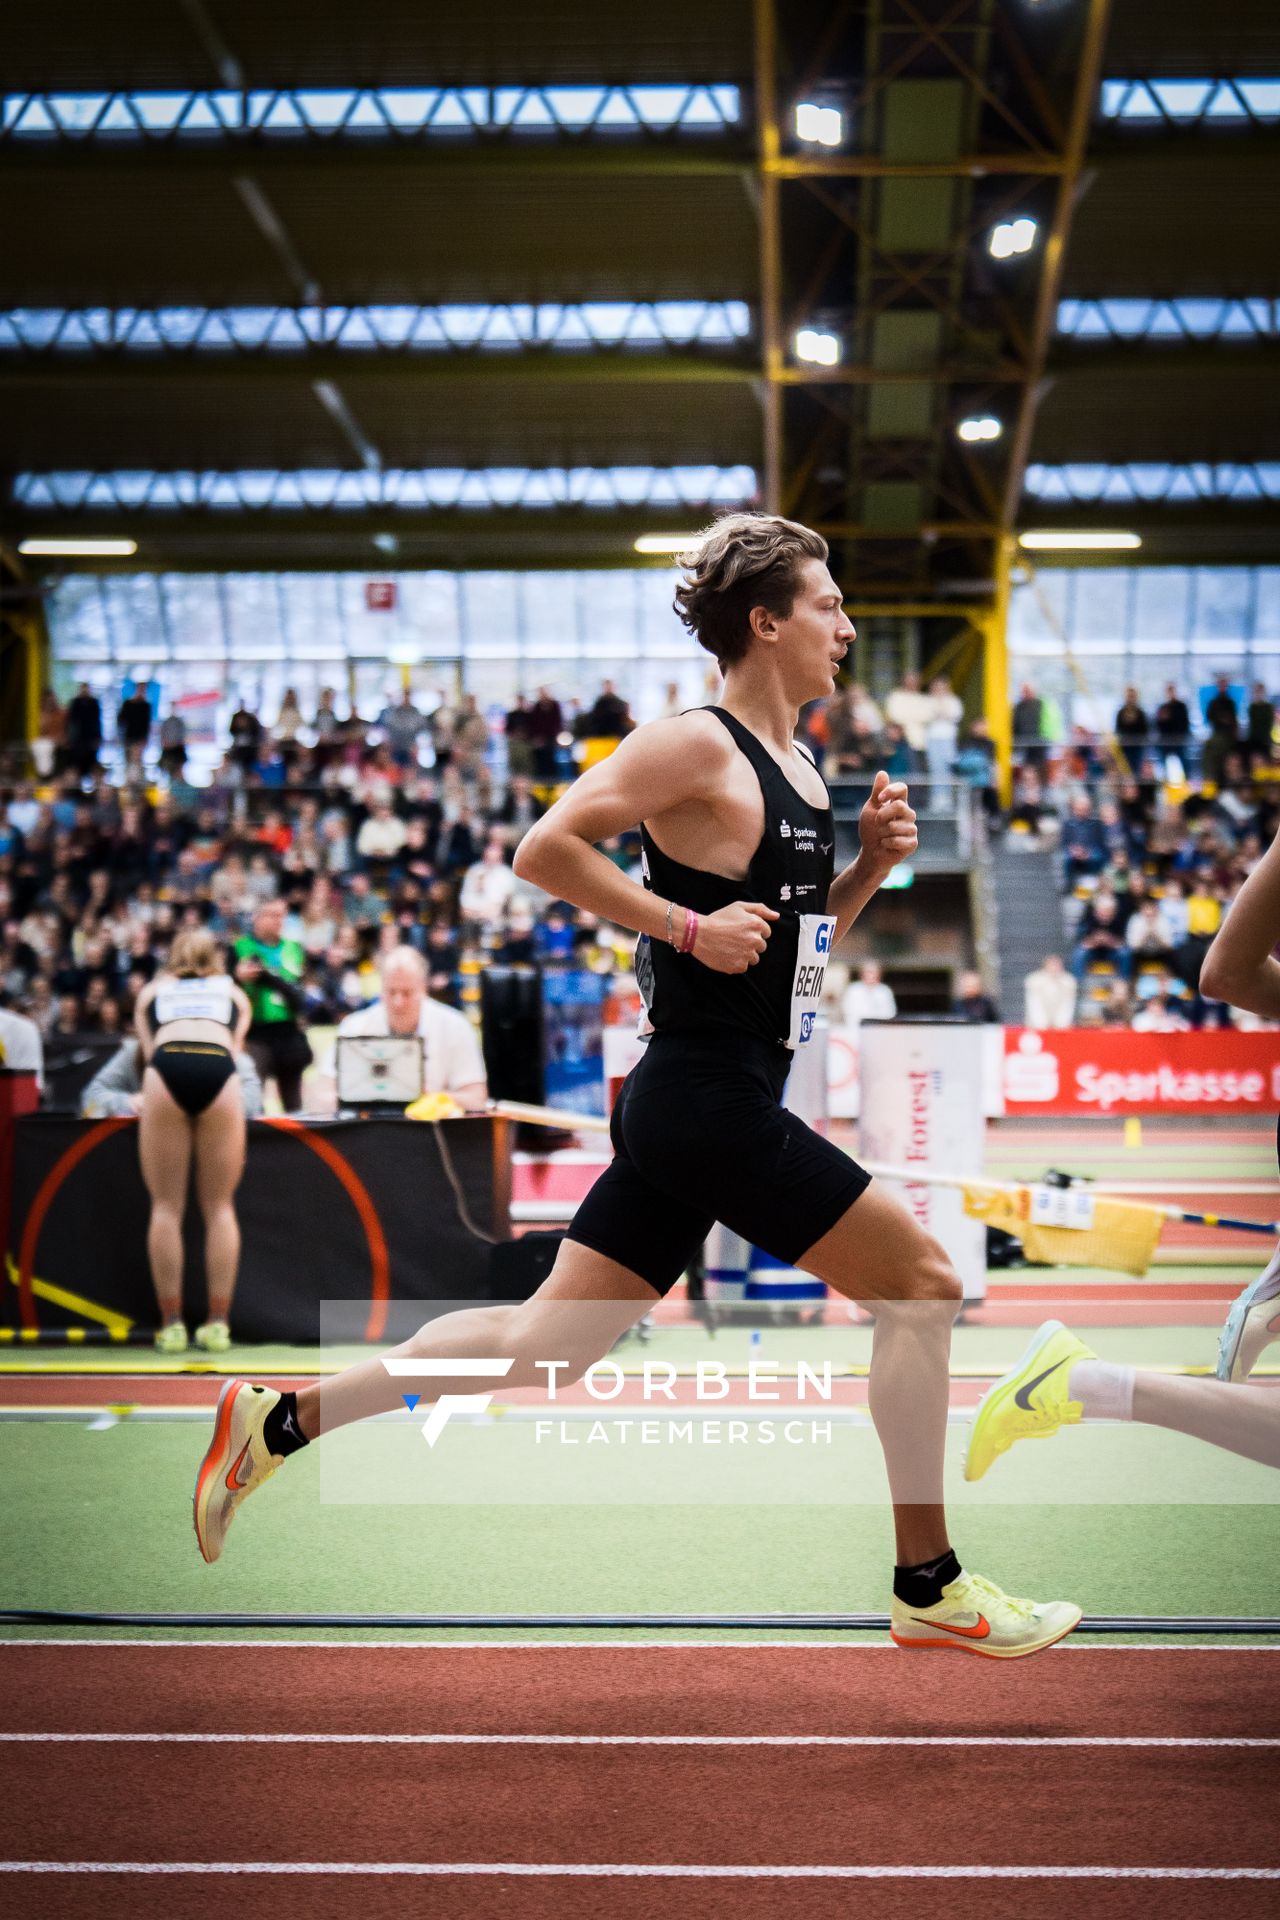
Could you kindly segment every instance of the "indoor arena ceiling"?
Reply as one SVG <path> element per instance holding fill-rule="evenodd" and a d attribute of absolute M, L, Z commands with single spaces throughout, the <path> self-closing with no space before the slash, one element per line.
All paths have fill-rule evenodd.
<path fill-rule="evenodd" d="M 1280 248 L 1280 18 L 1271 0 L 962 0 L 647 0 L 643 7 L 347 0 L 52 0 L 7 18 L 0 56 L 5 235 L 0 255 L 0 537 L 125 535 L 153 566 L 502 566 L 630 563 L 638 534 L 691 529 L 731 501 L 768 500 L 827 529 L 854 597 L 962 601 L 990 596 L 995 544 L 1008 528 L 1134 530 L 1149 561 L 1280 558 Z M 839 116 L 834 144 L 800 136 L 798 102 Z M 992 255 L 994 229 L 1036 222 L 1027 251 Z"/>

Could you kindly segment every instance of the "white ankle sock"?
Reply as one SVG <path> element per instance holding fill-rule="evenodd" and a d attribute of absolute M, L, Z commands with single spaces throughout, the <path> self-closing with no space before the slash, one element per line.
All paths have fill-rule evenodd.
<path fill-rule="evenodd" d="M 1083 1420 L 1132 1420 L 1135 1377 L 1135 1368 L 1092 1360 L 1075 1363 L 1070 1370 L 1068 1386 L 1069 1399 L 1081 1402 Z"/>

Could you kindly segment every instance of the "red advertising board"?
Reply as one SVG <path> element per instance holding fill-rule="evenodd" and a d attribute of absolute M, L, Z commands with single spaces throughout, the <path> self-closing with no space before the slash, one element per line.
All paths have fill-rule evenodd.
<path fill-rule="evenodd" d="M 1076 1029 L 1042 1032 L 1009 1026 L 1004 1031 L 1003 1094 L 1005 1114 L 1097 1116 L 1179 1114 L 1190 1116 L 1267 1115 L 1280 1110 L 1280 1031 L 1205 1031 L 1163 1034 L 1114 1029 Z"/>

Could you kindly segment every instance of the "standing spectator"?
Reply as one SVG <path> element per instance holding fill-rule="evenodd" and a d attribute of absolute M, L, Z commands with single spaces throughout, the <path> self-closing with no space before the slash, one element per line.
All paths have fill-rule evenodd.
<path fill-rule="evenodd" d="M 919 672 L 912 670 L 903 675 L 902 684 L 891 692 L 885 704 L 886 719 L 900 728 L 910 750 L 913 767 L 920 768 L 925 762 L 928 725 L 934 711 L 934 700 L 921 689 Z"/>
<path fill-rule="evenodd" d="M 977 716 L 969 725 L 963 745 L 959 747 L 954 764 L 956 773 L 969 789 L 978 794 L 989 825 L 994 825 L 1000 815 L 1000 804 L 996 781 L 997 758 L 995 745 L 990 736 L 988 722 L 984 716 Z"/>
<path fill-rule="evenodd" d="M 1120 747 L 1131 768 L 1140 768 L 1149 736 L 1150 727 L 1148 716 L 1140 702 L 1137 690 L 1131 686 L 1126 689 L 1124 702 L 1115 714 L 1114 731 Z"/>
<path fill-rule="evenodd" d="M 263 727 L 258 717 L 245 706 L 242 700 L 230 719 L 231 759 L 245 774 L 257 767 L 263 735 Z"/>
<path fill-rule="evenodd" d="M 428 726 L 427 717 L 416 707 L 410 686 L 405 686 L 397 703 L 386 705 L 379 716 L 377 725 L 384 730 L 393 759 L 400 767 L 412 767 L 417 764 L 419 739 Z"/>
<path fill-rule="evenodd" d="M 929 786 L 927 805 L 930 811 L 950 811 L 954 804 L 953 772 L 957 753 L 959 726 L 963 713 L 962 704 L 945 675 L 938 675 L 931 681 L 929 689 L 932 710 L 926 725 L 926 752 Z"/>
<path fill-rule="evenodd" d="M 585 739 L 596 738 L 618 741 L 634 730 L 634 723 L 627 701 L 618 694 L 612 681 L 607 679 L 601 682 L 601 690 L 589 711 L 580 717 L 576 729 L 579 737 Z"/>
<path fill-rule="evenodd" d="M 1252 698 L 1248 709 L 1246 745 L 1249 756 L 1264 763 L 1270 762 L 1276 716 L 1275 703 L 1267 694 L 1264 683 L 1258 681 L 1253 688 Z"/>
<path fill-rule="evenodd" d="M 464 696 L 454 723 L 452 738 L 453 756 L 465 779 L 476 775 L 485 759 L 489 744 L 488 728 L 484 716 L 479 712 L 476 696 L 470 693 Z"/>
<path fill-rule="evenodd" d="M 507 752 L 507 769 L 509 778 L 533 775 L 533 755 L 529 735 L 529 705 L 524 693 L 517 693 L 515 703 L 505 716 L 504 729 Z"/>
<path fill-rule="evenodd" d="M 285 768 L 287 778 L 291 779 L 302 752 L 299 736 L 305 722 L 295 689 L 289 686 L 285 690 L 277 718 L 272 728 L 272 736 Z"/>
<path fill-rule="evenodd" d="M 1067 970 L 1062 957 L 1056 953 L 1045 954 L 1040 967 L 1027 975 L 1024 980 L 1025 1020 L 1028 1027 L 1040 1030 L 1057 1030 L 1070 1028 L 1074 1022 L 1078 991 L 1077 981 Z"/>
<path fill-rule="evenodd" d="M 81 682 L 76 695 L 67 705 L 65 717 L 65 745 L 67 765 L 82 779 L 96 770 L 103 739 L 103 729 L 100 703 L 86 682 Z"/>
<path fill-rule="evenodd" d="M 1000 1024 L 1001 1016 L 993 999 L 985 992 L 980 974 L 975 970 L 964 970 L 959 977 L 957 992 L 951 1007 L 952 1014 L 968 1022 L 978 1024 Z"/>
<path fill-rule="evenodd" d="M 65 759 L 64 740 L 66 723 L 64 710 L 52 689 L 46 687 L 42 693 L 36 735 L 29 744 L 33 767 L 38 777 L 44 781 L 63 772 Z"/>
<path fill-rule="evenodd" d="M 185 719 L 174 707 L 161 723 L 159 731 L 160 751 L 159 767 L 172 780 L 180 779 L 184 772 L 187 758 L 187 725 Z"/>
<path fill-rule="evenodd" d="M 1205 717 L 1211 731 L 1203 752 L 1203 778 L 1216 785 L 1220 782 L 1223 764 L 1228 754 L 1236 747 L 1239 736 L 1239 715 L 1235 699 L 1230 689 L 1229 676 L 1220 673 L 1216 678 L 1216 691 L 1205 707 Z"/>
<path fill-rule="evenodd" d="M 1015 756 L 1043 778 L 1046 764 L 1045 719 L 1043 700 L 1030 683 L 1023 683 L 1018 700 L 1013 709 L 1013 744 Z"/>
<path fill-rule="evenodd" d="M 153 715 L 149 692 L 150 682 L 136 684 L 134 691 L 122 701 L 117 714 L 117 736 L 123 746 L 127 779 L 131 770 L 136 772 L 141 769 L 153 721 Z"/>
<path fill-rule="evenodd" d="M 300 943 L 284 938 L 285 902 L 278 898 L 262 902 L 254 915 L 252 933 L 235 940 L 235 977 L 248 995 L 253 1016 L 246 1043 L 264 1085 L 274 1077 L 285 1113 L 297 1112 L 301 1105 L 302 1073 L 313 1057 L 298 1017 L 303 1003 L 301 984 L 307 959 Z"/>
<path fill-rule="evenodd" d="M 856 1028 L 865 1020 L 890 1020 L 897 1017 L 897 1002 L 892 990 L 883 979 L 882 969 L 878 963 L 869 960 L 860 967 L 858 979 L 850 982 L 841 998 L 841 1014 L 844 1024 Z"/>
<path fill-rule="evenodd" d="M 554 783 L 557 775 L 558 742 L 563 726 L 562 708 L 548 687 L 540 687 L 537 699 L 529 711 L 528 733 L 533 755 L 534 777 L 540 784 Z"/>
<path fill-rule="evenodd" d="M 1169 778 L 1169 759 L 1177 757 L 1185 770 L 1189 768 L 1191 756 L 1191 725 L 1189 709 L 1178 693 L 1174 683 L 1167 683 L 1165 697 L 1155 714 L 1155 728 L 1162 773 Z"/>

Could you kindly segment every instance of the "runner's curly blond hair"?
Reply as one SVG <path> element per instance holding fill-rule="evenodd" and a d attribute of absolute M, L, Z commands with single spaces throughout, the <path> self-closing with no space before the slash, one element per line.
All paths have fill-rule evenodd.
<path fill-rule="evenodd" d="M 762 606 L 781 619 L 791 614 L 805 560 L 827 561 L 829 550 L 825 539 L 805 526 L 774 515 L 741 512 L 718 519 L 679 560 L 685 576 L 675 593 L 674 602 L 679 618 L 724 669 L 744 657 L 751 640 L 749 616 L 753 607 Z"/>

